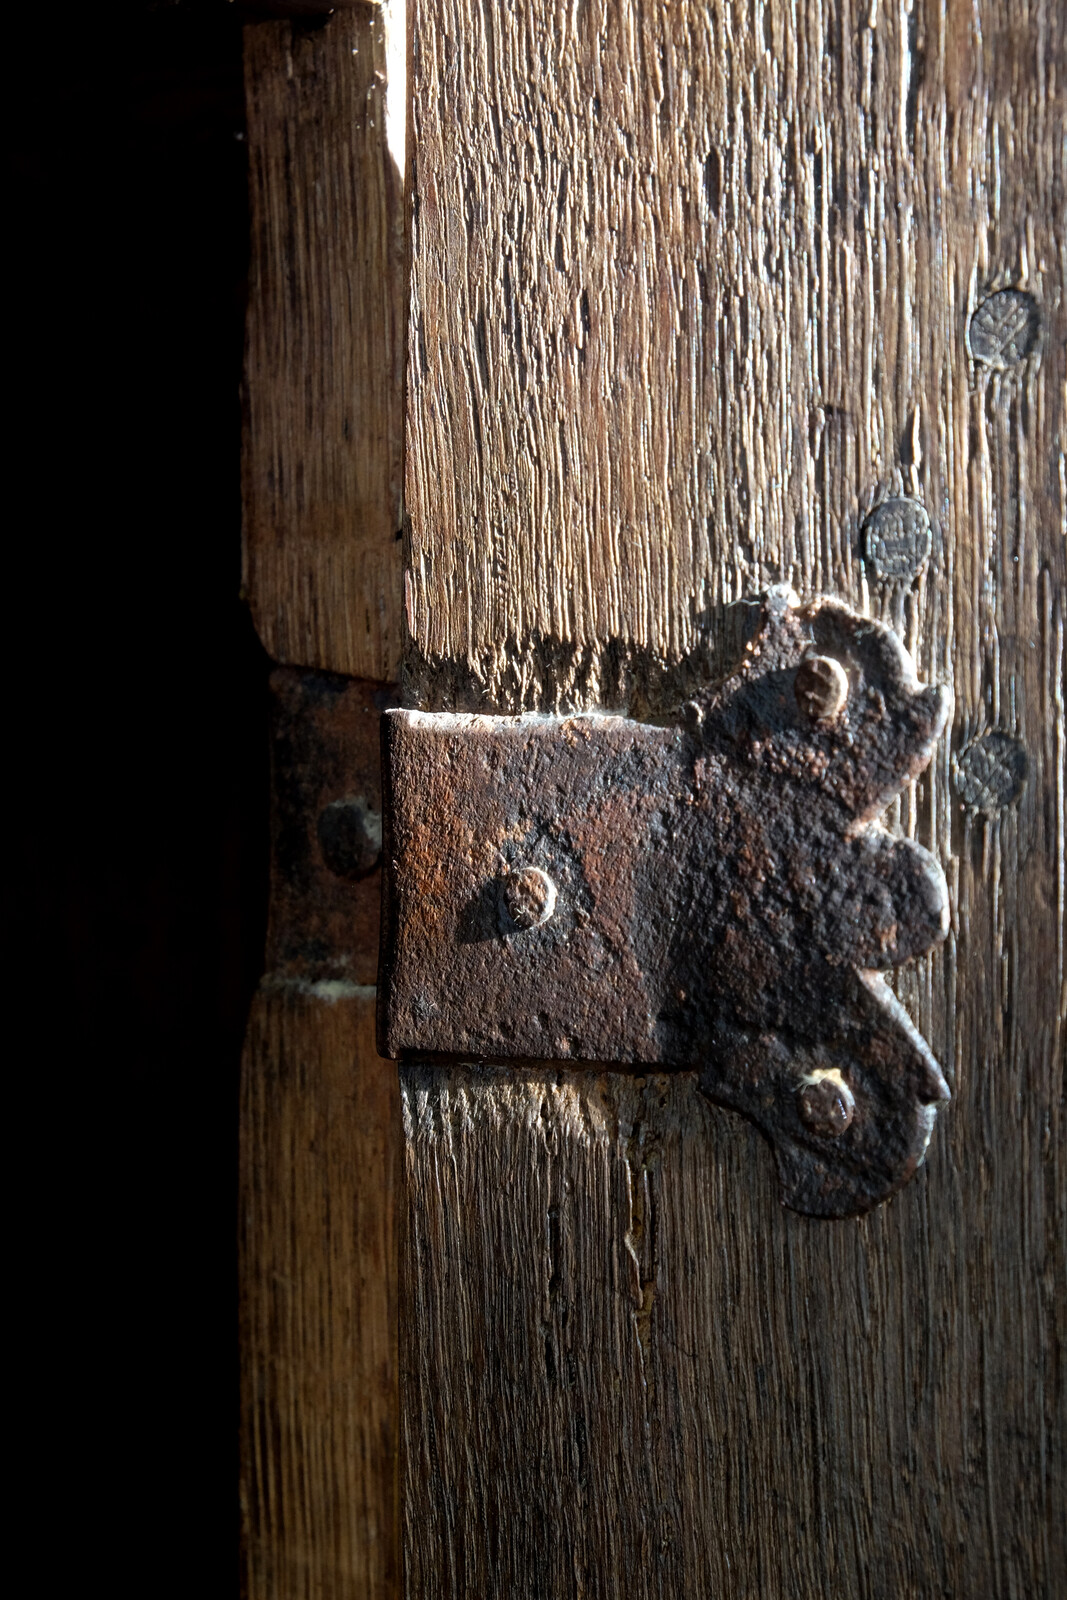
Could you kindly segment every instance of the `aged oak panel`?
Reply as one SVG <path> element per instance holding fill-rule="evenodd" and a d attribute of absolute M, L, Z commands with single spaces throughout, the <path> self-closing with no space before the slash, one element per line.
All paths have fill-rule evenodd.
<path fill-rule="evenodd" d="M 345 736 L 336 750 L 321 741 L 304 674 L 283 672 L 274 684 L 284 712 L 276 728 L 275 848 L 267 974 L 254 1003 L 243 1062 L 241 1119 L 242 1397 L 242 1523 L 247 1600 L 394 1600 L 399 1592 L 396 1251 L 399 1115 L 396 1067 L 379 1059 L 373 1046 L 379 874 L 351 878 L 351 800 L 365 821 L 378 806 L 377 686 L 398 676 L 401 645 L 401 513 L 406 266 L 403 131 L 407 92 L 404 7 L 357 5 L 328 19 L 258 24 L 245 29 L 252 231 L 245 386 L 244 523 L 246 590 L 263 642 L 278 661 L 376 680 L 369 684 L 313 680 L 334 710 L 325 726 Z M 316 794 L 323 805 L 300 841 L 288 836 Z M 344 960 L 315 965 L 314 944 L 322 937 Z"/>
<path fill-rule="evenodd" d="M 395 2 L 342 11 L 328 21 L 265 23 L 245 29 L 251 217 L 251 242 L 245 384 L 246 425 L 244 475 L 245 585 L 258 630 L 270 653 L 279 661 L 381 680 L 396 679 L 400 654 L 400 576 L 406 256 L 403 165 L 406 88 L 404 6 Z"/>
<path fill-rule="evenodd" d="M 388 1600 L 399 1591 L 396 1522 L 397 1399 L 394 1188 L 398 1153 L 396 1068 L 374 1051 L 374 988 L 326 997 L 284 983 L 265 987 L 254 1002 L 246 1043 L 242 1090 L 242 1405 L 245 1419 L 242 1488 L 247 1590 L 251 1600 Z"/>
<path fill-rule="evenodd" d="M 401 1285 L 404 1560 L 408 1595 L 525 1596 L 1054 1596 L 1067 1569 L 1064 1541 L 1064 723 L 1067 47 L 1061 7 L 992 0 L 874 4 L 518 0 L 508 8 L 416 0 L 413 30 L 413 236 L 407 427 L 406 685 L 412 705 L 496 711 L 597 705 L 639 714 L 671 711 L 734 647 L 732 604 L 775 581 L 838 595 L 896 626 L 927 678 L 954 690 L 952 728 L 897 820 L 946 865 L 954 914 L 948 944 L 896 985 L 954 1087 L 925 1168 L 899 1197 L 861 1222 L 823 1224 L 784 1213 L 759 1135 L 703 1103 L 692 1079 L 407 1065 L 402 1070 L 407 1202 Z"/>

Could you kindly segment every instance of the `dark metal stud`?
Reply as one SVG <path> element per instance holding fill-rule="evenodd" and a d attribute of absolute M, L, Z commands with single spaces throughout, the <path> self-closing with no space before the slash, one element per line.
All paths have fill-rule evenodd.
<path fill-rule="evenodd" d="M 930 521 L 925 508 L 916 500 L 901 497 L 888 500 L 875 507 L 864 522 L 862 547 L 864 560 L 876 579 L 884 583 L 910 583 L 922 570 L 930 556 L 932 542 Z"/>
<path fill-rule="evenodd" d="M 510 920 L 516 929 L 526 931 L 542 925 L 550 919 L 555 908 L 557 896 L 556 886 L 548 874 L 535 867 L 526 867 L 509 873 L 503 881 L 501 893 L 504 906 Z"/>
<path fill-rule="evenodd" d="M 1002 730 L 990 730 L 971 741 L 956 757 L 954 763 L 954 784 L 965 807 L 991 817 L 1017 801 L 1025 783 L 1028 764 L 1025 748 L 1018 739 Z"/>
<path fill-rule="evenodd" d="M 837 1137 L 846 1131 L 852 1122 L 855 1111 L 855 1099 L 840 1073 L 831 1071 L 815 1075 L 801 1086 L 798 1096 L 801 1119 L 811 1131 L 823 1137 Z"/>
<path fill-rule="evenodd" d="M 380 813 L 372 808 L 362 796 L 338 800 L 325 807 L 318 817 L 317 834 L 324 861 L 331 872 L 340 878 L 359 879 L 372 872 L 380 860 L 382 845 L 382 818 Z"/>
<path fill-rule="evenodd" d="M 1017 289 L 1005 289 L 993 293 L 983 300 L 972 315 L 968 329 L 968 349 L 974 361 L 997 370 L 1006 370 L 1018 365 L 1030 354 L 1036 343 L 1041 319 L 1036 303 L 1030 294 Z"/>
<path fill-rule="evenodd" d="M 799 666 L 794 683 L 795 698 L 801 710 L 812 722 L 827 725 L 836 721 L 845 706 L 848 695 L 848 677 L 840 663 L 830 657 L 814 655 L 806 658 Z"/>

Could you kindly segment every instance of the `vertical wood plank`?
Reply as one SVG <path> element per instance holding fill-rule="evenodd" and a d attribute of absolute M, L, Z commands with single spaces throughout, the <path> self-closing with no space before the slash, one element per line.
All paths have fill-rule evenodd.
<path fill-rule="evenodd" d="M 245 587 L 261 639 L 276 661 L 395 682 L 400 659 L 400 537 L 402 510 L 403 385 L 406 318 L 404 155 L 406 20 L 402 0 L 386 5 L 362 5 L 321 23 L 269 22 L 245 29 L 251 220 L 251 248 L 246 348 L 244 494 Z"/>
<path fill-rule="evenodd" d="M 244 583 L 258 632 L 279 662 L 372 680 L 369 685 L 320 684 L 322 704 L 348 703 L 352 715 L 331 730 L 341 743 L 330 752 L 304 737 L 314 719 L 293 673 L 277 687 L 292 725 L 275 750 L 275 847 L 268 974 L 254 1004 L 243 1061 L 241 1126 L 243 1431 L 242 1502 L 245 1577 L 249 1600 L 394 1600 L 399 1590 L 395 1193 L 398 1116 L 396 1066 L 378 1060 L 374 1040 L 378 878 L 375 873 L 350 894 L 340 879 L 306 914 L 322 864 L 313 805 L 299 849 L 279 836 L 279 798 L 284 789 L 290 808 L 356 793 L 379 808 L 377 726 L 372 685 L 396 681 L 400 656 L 403 394 L 406 316 L 405 160 L 406 18 L 402 0 L 356 6 L 324 19 L 256 24 L 245 29 L 251 217 L 251 250 L 245 372 Z M 314 948 L 320 935 L 335 961 L 318 970 Z"/>
<path fill-rule="evenodd" d="M 391 1600 L 398 1593 L 396 1286 L 395 1190 L 399 1132 L 396 1067 L 375 1053 L 373 988 L 328 1001 L 290 987 L 264 988 L 254 1002 L 246 1043 L 242 1095 L 242 1397 L 246 1421 L 242 1489 L 248 1600 Z"/>
<path fill-rule="evenodd" d="M 381 809 L 379 712 L 390 693 L 364 681 L 282 668 L 273 675 L 272 878 L 266 973 L 254 1002 L 242 1061 L 241 1146 L 242 1418 L 242 1522 L 248 1600 L 395 1600 L 399 1587 L 397 1271 L 398 1089 L 395 1064 L 379 1060 L 375 1046 L 375 987 L 381 890 L 374 842 Z"/>
<path fill-rule="evenodd" d="M 768 1156 L 752 1130 L 701 1103 L 691 1081 L 405 1066 L 402 1079 L 408 1206 L 402 1276 L 405 1551 L 407 1594 L 601 1596 L 1053 1595 L 1065 1569 L 1065 1160 L 1063 1136 L 1064 612 L 1067 601 L 1067 175 L 1064 152 L 1067 45 L 1055 6 L 968 2 L 648 5 L 642 0 L 526 0 L 502 13 L 455 0 L 417 0 L 414 40 L 415 211 L 408 407 L 407 683 L 419 704 L 507 711 L 581 704 L 669 713 L 729 647 L 729 604 L 775 580 L 838 594 L 894 623 L 928 676 L 955 687 L 953 734 L 895 819 L 945 862 L 954 899 L 949 945 L 899 977 L 897 988 L 954 1082 L 925 1170 L 893 1203 L 860 1222 L 821 1225 L 778 1208 Z M 866 554 L 866 517 L 890 496 L 921 504 L 932 526 L 931 559 L 913 581 L 884 581 Z M 987 299 L 1016 290 L 1035 338 L 1018 360 L 979 335 Z M 991 732 L 1027 771 L 1021 792 L 973 781 Z"/>

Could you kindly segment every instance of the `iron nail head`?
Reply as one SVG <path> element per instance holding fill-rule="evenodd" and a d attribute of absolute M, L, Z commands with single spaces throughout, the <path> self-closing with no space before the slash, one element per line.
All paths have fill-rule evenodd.
<path fill-rule="evenodd" d="M 847 674 L 839 662 L 828 656 L 812 655 L 801 662 L 795 677 L 794 692 L 799 708 L 811 721 L 819 723 L 832 723 L 839 717 L 847 700 L 849 684 Z"/>
<path fill-rule="evenodd" d="M 846 1131 L 852 1122 L 855 1110 L 855 1101 L 851 1091 L 838 1071 L 828 1071 L 814 1074 L 803 1082 L 799 1091 L 799 1109 L 801 1118 L 810 1131 L 824 1137 L 837 1137 Z"/>
<path fill-rule="evenodd" d="M 526 931 L 547 923 L 554 912 L 557 896 L 556 886 L 548 874 L 536 867 L 527 866 L 508 873 L 502 884 L 502 898 L 505 910 L 514 926 L 519 930 Z"/>

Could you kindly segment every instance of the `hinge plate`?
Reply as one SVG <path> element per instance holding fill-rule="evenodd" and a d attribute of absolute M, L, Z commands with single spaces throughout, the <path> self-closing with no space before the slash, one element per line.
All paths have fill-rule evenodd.
<path fill-rule="evenodd" d="M 735 673 L 688 705 L 676 726 L 658 726 L 611 715 L 499 717 L 390 711 L 383 722 L 386 798 L 384 925 L 379 993 L 380 1047 L 389 1056 L 439 1054 L 495 1062 L 542 1060 L 696 1071 L 708 1097 L 750 1116 L 774 1145 L 786 1203 L 814 1215 L 845 1215 L 864 1210 L 899 1187 L 921 1161 L 946 1084 L 933 1057 L 880 976 L 884 970 L 930 949 L 948 930 L 948 893 L 940 867 L 926 849 L 890 835 L 874 818 L 927 763 L 949 712 L 948 692 L 918 684 L 908 655 L 892 631 L 828 599 L 801 606 L 787 590 L 773 590 L 759 602 L 757 628 Z"/>

